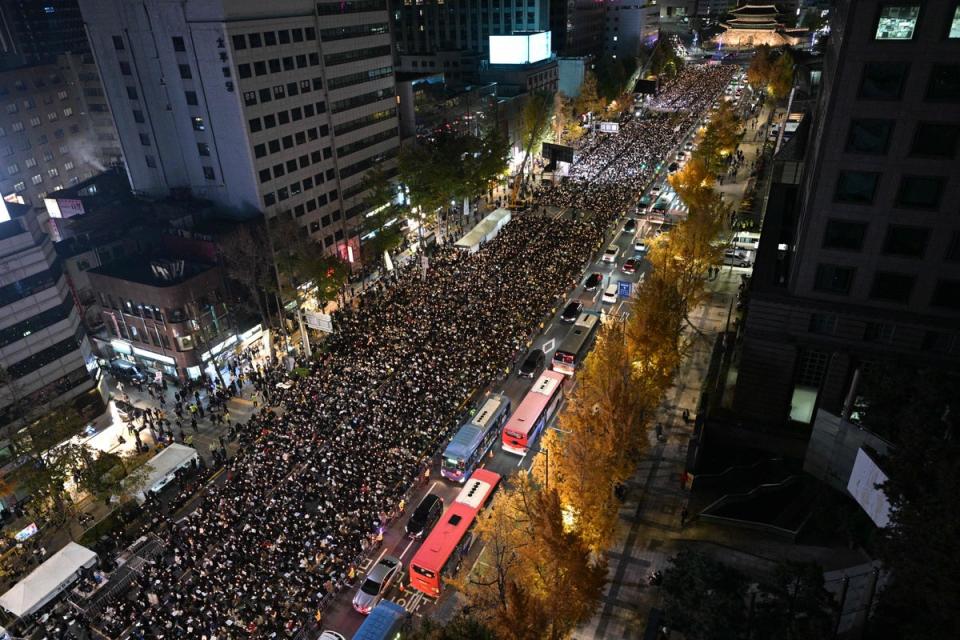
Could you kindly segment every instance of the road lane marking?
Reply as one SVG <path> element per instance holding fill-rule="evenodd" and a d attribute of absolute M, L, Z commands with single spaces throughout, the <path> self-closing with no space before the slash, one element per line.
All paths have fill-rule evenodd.
<path fill-rule="evenodd" d="M 404 557 L 411 547 L 415 541 L 416 540 L 410 540 L 409 542 L 404 549 L 399 555 L 398 558 L 401 559 Z"/>
<path fill-rule="evenodd" d="M 374 562 L 370 565 L 372 567 L 377 565 L 380 561 L 387 553 L 388 549 L 384 547 L 384 549 Z"/>
<path fill-rule="evenodd" d="M 542 347 L 542 351 L 546 354 L 551 353 L 554 349 L 556 345 L 556 338 L 551 338 L 550 340 L 544 343 Z"/>

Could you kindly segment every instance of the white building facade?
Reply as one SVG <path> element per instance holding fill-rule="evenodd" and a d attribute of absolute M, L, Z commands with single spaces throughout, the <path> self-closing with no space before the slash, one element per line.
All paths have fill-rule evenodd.
<path fill-rule="evenodd" d="M 0 285 L 0 364 L 3 368 L 5 379 L 0 388 L 0 441 L 27 420 L 55 406 L 69 402 L 94 388 L 95 361 L 60 262 L 49 239 L 40 229 L 35 217 L 27 212 L 27 206 L 8 205 L 11 212 L 19 206 L 20 215 L 8 220 L 7 208 L 0 204 Z"/>
<path fill-rule="evenodd" d="M 366 170 L 381 163 L 391 170 L 400 147 L 391 44 L 385 0 L 310 1 L 300 0 L 147 0 L 133 4 L 122 0 L 81 0 L 81 10 L 121 140 L 133 190 L 160 197 L 182 189 L 239 211 L 262 210 L 268 217 L 290 210 L 311 237 L 346 258 L 359 254 L 354 228 L 364 207 L 360 183 Z"/>

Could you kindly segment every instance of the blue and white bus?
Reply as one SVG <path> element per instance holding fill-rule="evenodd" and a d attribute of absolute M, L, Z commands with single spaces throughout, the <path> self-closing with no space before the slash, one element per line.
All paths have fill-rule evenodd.
<path fill-rule="evenodd" d="M 483 403 L 479 410 L 462 425 L 443 452 L 441 474 L 447 479 L 463 483 L 487 453 L 499 434 L 500 429 L 506 421 L 510 412 L 510 399 L 500 394 L 492 394 Z"/>

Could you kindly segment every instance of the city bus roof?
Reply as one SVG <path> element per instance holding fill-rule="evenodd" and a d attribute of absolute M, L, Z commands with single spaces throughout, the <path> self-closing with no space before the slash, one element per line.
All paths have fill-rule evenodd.
<path fill-rule="evenodd" d="M 438 574 L 473 522 L 480 508 L 499 483 L 502 476 L 485 469 L 478 469 L 473 472 L 456 498 L 441 518 L 415 555 L 410 563 Z"/>
<path fill-rule="evenodd" d="M 489 397 L 471 419 L 470 423 L 484 430 L 503 404 L 507 401 L 505 397 L 499 394 L 494 394 Z"/>
<path fill-rule="evenodd" d="M 490 422 L 497 413 L 508 401 L 505 397 L 499 394 L 494 394 L 487 399 L 474 416 L 463 424 L 451 440 L 444 451 L 443 456 L 447 458 L 457 459 L 466 458 L 478 446 L 487 430 Z"/>
<path fill-rule="evenodd" d="M 472 423 L 467 423 L 460 428 L 451 440 L 445 449 L 443 455 L 446 458 L 450 458 L 454 459 L 465 458 L 474 450 L 481 440 L 484 433 L 484 430 Z"/>
<path fill-rule="evenodd" d="M 527 432 L 531 425 L 541 413 L 558 386 L 563 384 L 565 379 L 563 374 L 548 370 L 542 373 L 520 404 L 504 428 L 513 432 Z"/>

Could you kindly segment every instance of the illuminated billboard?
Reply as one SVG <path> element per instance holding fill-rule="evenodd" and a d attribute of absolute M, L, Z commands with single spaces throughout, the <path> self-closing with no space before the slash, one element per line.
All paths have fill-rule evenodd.
<path fill-rule="evenodd" d="M 506 35 L 489 35 L 490 64 L 525 64 L 537 62 L 551 57 L 551 31 Z"/>

